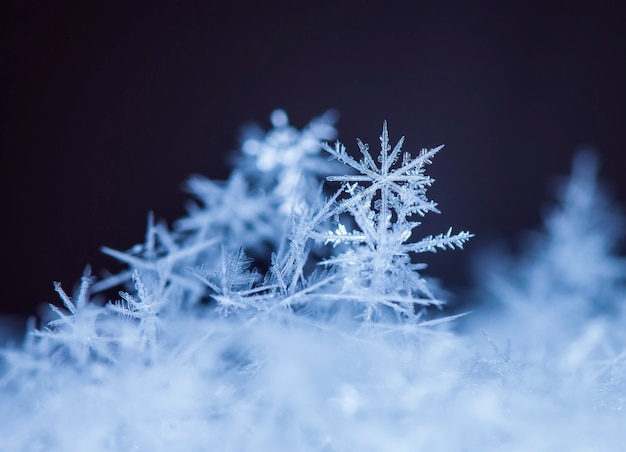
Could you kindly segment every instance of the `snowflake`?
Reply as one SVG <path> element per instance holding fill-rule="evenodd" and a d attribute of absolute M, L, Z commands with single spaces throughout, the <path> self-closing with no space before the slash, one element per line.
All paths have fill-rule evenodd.
<path fill-rule="evenodd" d="M 444 146 L 439 146 L 430 150 L 424 149 L 413 159 L 409 153 L 403 153 L 401 164 L 397 165 L 401 152 L 404 137 L 392 148 L 389 143 L 388 129 L 385 121 L 380 139 L 381 151 L 376 163 L 369 151 L 369 146 L 357 139 L 362 158 L 358 161 L 346 153 L 345 146 L 337 142 L 334 148 L 325 143 L 321 145 L 331 156 L 359 173 L 354 175 L 328 176 L 327 181 L 343 183 L 338 193 L 345 194 L 344 198 L 334 203 L 328 210 L 328 215 L 337 217 L 348 212 L 356 224 L 356 229 L 349 231 L 345 224 L 338 221 L 337 229 L 319 235 L 315 237 L 333 245 L 348 244 L 348 250 L 326 260 L 324 264 L 337 266 L 342 269 L 344 284 L 341 296 L 351 298 L 366 304 L 365 319 L 368 323 L 374 314 L 379 318 L 384 317 L 380 306 L 385 306 L 404 318 L 415 319 L 421 315 L 415 312 L 415 305 L 441 304 L 429 290 L 424 279 L 416 272 L 426 265 L 411 263 L 410 254 L 449 248 L 462 248 L 464 243 L 473 236 L 468 232 L 461 232 L 453 235 L 450 228 L 447 233 L 426 237 L 416 243 L 409 243 L 413 230 L 421 223 L 410 220 L 414 215 L 423 216 L 429 212 L 439 212 L 434 202 L 427 199 L 426 190 L 434 182 L 425 172 L 425 165 L 430 164 L 432 157 Z"/>
<path fill-rule="evenodd" d="M 250 180 L 255 180 L 258 188 L 275 196 L 280 200 L 279 211 L 282 215 L 288 215 L 293 211 L 301 213 L 315 201 L 307 196 L 311 190 L 315 191 L 320 179 L 326 174 L 336 168 L 332 163 L 321 157 L 320 141 L 332 139 L 336 136 L 337 132 L 334 126 L 337 116 L 335 112 L 329 111 L 319 117 L 314 119 L 303 129 L 299 130 L 289 124 L 288 115 L 281 109 L 272 112 L 271 117 L 272 129 L 266 133 L 258 128 L 247 128 L 242 146 L 243 155 L 248 158 L 240 160 L 239 167 Z"/>

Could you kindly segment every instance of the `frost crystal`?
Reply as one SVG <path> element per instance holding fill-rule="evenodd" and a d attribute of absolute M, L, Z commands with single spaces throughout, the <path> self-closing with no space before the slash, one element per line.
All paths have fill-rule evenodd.
<path fill-rule="evenodd" d="M 310 190 L 315 191 L 321 177 L 333 169 L 335 166 L 320 157 L 320 141 L 334 139 L 337 133 L 333 125 L 337 118 L 336 112 L 330 111 L 312 121 L 301 132 L 289 124 L 287 114 L 282 110 L 276 110 L 270 115 L 273 129 L 266 133 L 257 128 L 249 128 L 245 133 L 242 148 L 245 158 L 239 165 L 245 175 L 256 182 L 260 188 L 274 195 L 279 201 L 278 211 L 284 215 L 288 215 L 293 211 L 300 213 L 311 204 L 307 196 Z"/>
<path fill-rule="evenodd" d="M 516 260 L 508 259 L 503 256 L 494 257 L 495 265 L 490 274 L 485 275 L 487 290 L 502 306 L 520 318 L 534 319 L 530 325 L 540 336 L 546 333 L 567 333 L 566 337 L 579 334 L 584 323 L 594 316 L 614 315 L 620 308 L 626 286 L 626 259 L 617 255 L 616 251 L 623 236 L 624 219 L 617 207 L 612 204 L 597 178 L 598 164 L 596 155 L 588 151 L 577 154 L 573 162 L 571 176 L 561 183 L 557 192 L 557 203 L 546 216 L 543 230 L 535 232 L 526 242 L 525 254 Z"/>
<path fill-rule="evenodd" d="M 338 193 L 345 195 L 329 209 L 328 216 L 338 216 L 349 213 L 358 228 L 350 232 L 343 223 L 338 222 L 337 229 L 316 237 L 334 246 L 347 243 L 348 249 L 326 260 L 324 264 L 338 267 L 344 282 L 341 292 L 342 297 L 363 303 L 366 307 L 363 317 L 369 323 L 374 316 L 383 319 L 383 308 L 390 309 L 402 318 L 414 320 L 420 317 L 420 312 L 415 310 L 416 305 L 442 304 L 433 295 L 418 272 L 425 265 L 411 262 L 411 254 L 440 249 L 461 247 L 473 235 L 465 231 L 453 235 L 450 228 L 447 233 L 427 237 L 415 243 L 410 242 L 414 230 L 420 223 L 412 219 L 416 216 L 423 216 L 429 212 L 437 212 L 436 203 L 427 199 L 426 191 L 433 181 L 425 172 L 425 166 L 431 163 L 431 159 L 443 146 L 428 150 L 424 148 L 415 159 L 405 152 L 398 166 L 404 137 L 391 149 L 386 121 L 380 138 L 381 150 L 376 162 L 370 153 L 368 145 L 357 139 L 362 158 L 357 161 L 346 152 L 345 146 L 338 142 L 332 147 L 325 143 L 322 148 L 333 157 L 358 173 L 353 175 L 328 176 L 327 181 L 343 183 Z"/>
<path fill-rule="evenodd" d="M 145 240 L 123 252 L 105 246 L 103 252 L 127 265 L 129 269 L 96 281 L 87 271 L 73 299 L 56 283 L 63 306 L 50 305 L 57 318 L 29 335 L 21 350 L 0 349 L 0 451 L 69 450 L 109 451 L 128 450 L 203 450 L 210 444 L 225 450 L 376 450 L 433 449 L 432 433 L 449 429 L 417 407 L 450 404 L 448 394 L 459 392 L 459 342 L 450 332 L 435 327 L 441 319 L 419 322 L 422 306 L 441 303 L 431 293 L 418 272 L 424 265 L 410 261 L 415 253 L 461 247 L 472 235 L 448 232 L 414 242 L 415 217 L 438 211 L 425 193 L 432 180 L 423 170 L 440 148 L 422 151 L 416 158 L 401 153 L 402 140 L 391 150 L 385 123 L 377 162 L 359 140 L 363 160 L 353 160 L 339 143 L 334 149 L 320 141 L 335 138 L 334 115 L 327 113 L 299 131 L 290 125 L 286 113 L 279 109 L 271 114 L 272 130 L 246 133 L 237 166 L 226 181 L 216 182 L 194 175 L 186 186 L 196 200 L 188 206 L 188 213 L 171 227 L 149 215 Z M 115 288 L 120 288 L 117 299 L 102 304 L 88 294 Z M 337 173 L 325 180 L 342 186 L 325 199 L 323 177 Z M 393 437 L 368 432 L 393 432 Z"/>
<path fill-rule="evenodd" d="M 347 451 L 352 450 L 623 450 L 626 401 L 626 260 L 616 252 L 625 222 L 597 185 L 595 159 L 587 153 L 579 156 L 542 233 L 530 242 L 522 259 L 497 259 L 484 279 L 483 298 L 503 308 L 495 313 L 479 308 L 460 322 L 449 322 L 457 316 L 422 318 L 427 305 L 442 305 L 420 274 L 425 265 L 416 261 L 417 254 L 462 247 L 472 234 L 448 231 L 420 238 L 414 233 L 422 216 L 439 209 L 425 194 L 434 181 L 424 171 L 441 146 L 411 155 L 402 151 L 403 138 L 392 148 L 384 123 L 379 156 L 371 154 L 367 145 L 358 140 L 360 158 L 350 157 L 343 146 L 318 143 L 336 136 L 331 116 L 325 115 L 300 131 L 291 126 L 284 111 L 273 111 L 271 131 L 247 132 L 238 164 L 227 181 L 215 182 L 196 176 L 187 185 L 196 200 L 172 229 L 150 215 L 145 240 L 125 251 L 102 249 L 130 268 L 96 282 L 87 270 L 72 298 L 55 282 L 61 303 L 50 307 L 55 318 L 38 330 L 33 323 L 22 347 L 0 347 L 0 451 L 78 450 L 82 451 L 261 450 Z M 118 299 L 103 304 L 88 292 L 120 287 Z M 325 199 L 322 177 L 330 173 L 325 184 L 337 190 Z"/>

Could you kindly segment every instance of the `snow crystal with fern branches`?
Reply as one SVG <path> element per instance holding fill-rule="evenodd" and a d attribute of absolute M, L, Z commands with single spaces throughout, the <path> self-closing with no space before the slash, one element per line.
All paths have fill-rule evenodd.
<path fill-rule="evenodd" d="M 198 175 L 190 177 L 188 213 L 170 226 L 149 214 L 145 239 L 124 251 L 105 246 L 102 251 L 129 268 L 97 278 L 88 267 L 73 297 L 58 283 L 53 284 L 61 303 L 51 305 L 51 318 L 37 329 L 32 321 L 24 343 L 0 348 L 0 451 L 263 450 L 367 451 L 464 450 L 622 450 L 626 398 L 625 261 L 617 250 L 624 219 L 596 182 L 596 161 L 589 153 L 580 156 L 546 227 L 522 258 L 490 257 L 475 291 L 464 295 L 475 311 L 469 315 L 445 315 L 445 302 L 430 288 L 425 274 L 428 252 L 462 248 L 473 235 L 463 230 L 419 237 L 419 227 L 427 214 L 440 212 L 426 192 L 434 182 L 426 170 L 443 146 L 415 151 L 400 139 L 393 145 L 384 121 L 377 154 L 358 139 L 358 157 L 334 140 L 336 115 L 329 111 L 298 131 L 282 109 L 271 114 L 272 129 L 247 128 L 232 174 L 226 181 L 212 181 Z"/>

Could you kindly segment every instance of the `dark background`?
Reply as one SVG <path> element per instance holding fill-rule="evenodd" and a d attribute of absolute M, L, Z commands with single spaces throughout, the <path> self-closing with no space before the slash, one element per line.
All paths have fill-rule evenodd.
<path fill-rule="evenodd" d="M 0 137 L 2 186 L 1 275 L 0 314 L 33 314 L 39 304 L 57 300 L 52 281 L 61 281 L 69 292 L 88 263 L 97 271 L 115 267 L 114 260 L 99 253 L 102 245 L 124 250 L 143 239 L 148 210 L 170 222 L 184 213 L 183 181 L 194 172 L 221 180 L 228 175 L 227 156 L 237 146 L 240 126 L 253 120 L 269 128 L 269 112 L 280 106 L 298 128 L 331 107 L 340 111 L 339 138 L 354 150 L 356 136 L 377 147 L 382 121 L 387 118 L 393 142 L 406 134 L 406 151 L 446 144 L 429 171 L 438 180 L 429 193 L 444 213 L 426 217 L 423 234 L 466 228 L 478 235 L 463 251 L 424 257 L 431 265 L 429 273 L 442 279 L 447 288 L 468 287 L 472 256 L 497 238 L 513 242 L 521 231 L 538 226 L 549 198 L 551 177 L 568 173 L 572 154 L 582 146 L 592 145 L 601 153 L 603 177 L 620 203 L 625 201 L 626 48 L 624 7 L 616 2 L 391 2 L 366 7 L 364 2 L 152 2 L 140 3 L 23 1 L 4 1 L 0 15 Z"/>

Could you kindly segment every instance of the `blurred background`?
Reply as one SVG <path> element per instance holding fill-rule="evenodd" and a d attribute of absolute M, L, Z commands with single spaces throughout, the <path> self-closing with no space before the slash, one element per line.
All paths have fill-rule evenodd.
<path fill-rule="evenodd" d="M 269 113 L 283 107 L 297 128 L 331 108 L 340 112 L 339 139 L 355 152 L 357 136 L 377 150 L 382 121 L 388 120 L 392 142 L 406 134 L 405 150 L 415 153 L 421 148 L 445 144 L 429 171 L 438 180 L 428 194 L 439 203 L 442 214 L 425 217 L 423 234 L 443 232 L 450 226 L 477 234 L 464 251 L 424 256 L 431 274 L 454 294 L 471 285 L 472 255 L 498 240 L 513 244 L 523 230 L 540 227 L 542 214 L 550 204 L 553 177 L 568 174 L 573 153 L 582 147 L 595 147 L 601 156 L 601 175 L 620 204 L 626 202 L 626 41 L 624 6 L 618 2 L 461 2 L 384 2 L 373 8 L 361 2 L 144 2 L 61 2 L 8 0 L 0 8 L 0 138 L 3 216 L 0 237 L 2 264 L 0 315 L 26 317 L 44 303 L 57 302 L 52 283 L 60 280 L 69 293 L 88 263 L 96 273 L 118 265 L 98 250 L 102 245 L 124 250 L 143 240 L 148 211 L 170 223 L 185 213 L 182 184 L 193 172 L 219 180 L 228 177 L 228 157 L 239 145 L 240 127 L 253 121 L 269 129 Z"/>

